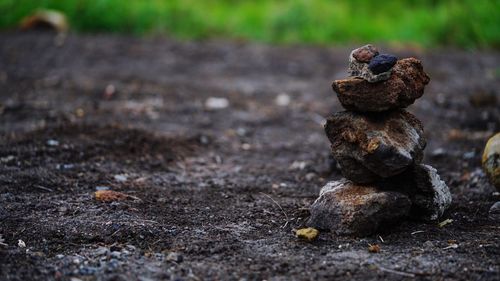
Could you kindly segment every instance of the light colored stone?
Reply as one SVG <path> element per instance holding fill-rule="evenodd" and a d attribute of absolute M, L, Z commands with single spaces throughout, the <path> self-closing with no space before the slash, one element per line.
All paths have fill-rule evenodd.
<path fill-rule="evenodd" d="M 328 182 L 320 191 L 320 195 L 312 205 L 310 209 L 311 215 L 308 221 L 308 226 L 320 229 L 325 229 L 343 235 L 348 235 L 363 236 L 372 234 L 379 230 L 381 226 L 391 225 L 399 222 L 408 214 L 411 204 L 409 198 L 405 195 L 397 192 L 389 191 L 381 191 L 375 186 L 364 186 L 358 185 L 346 179 Z"/>

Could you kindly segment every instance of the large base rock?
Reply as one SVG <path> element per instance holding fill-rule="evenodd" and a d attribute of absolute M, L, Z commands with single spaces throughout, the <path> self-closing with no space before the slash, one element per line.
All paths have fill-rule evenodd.
<path fill-rule="evenodd" d="M 354 71 L 352 69 L 351 74 L 365 78 L 351 77 L 346 79 L 333 81 L 332 86 L 344 108 L 348 110 L 367 112 L 379 112 L 399 108 L 404 108 L 410 105 L 417 99 L 423 95 L 425 85 L 429 83 L 430 79 L 428 75 L 424 72 L 420 61 L 414 58 L 407 58 L 398 61 L 389 74 L 388 80 L 375 83 L 371 83 L 361 74 L 366 72 L 366 64 L 356 62 L 362 69 Z M 377 75 L 373 74 L 377 78 L 387 74 L 382 73 Z M 354 63 L 351 62 L 350 69 L 355 67 Z"/>
<path fill-rule="evenodd" d="M 347 179 L 357 183 L 370 183 L 383 178 L 394 176 L 403 172 L 410 166 L 421 161 L 422 157 L 422 152 L 426 144 L 421 123 L 411 114 L 403 110 L 399 110 L 382 114 L 360 114 L 352 112 L 339 112 L 328 118 L 325 127 L 326 134 L 332 144 L 332 152 L 334 157 L 340 165 L 342 173 Z"/>
<path fill-rule="evenodd" d="M 410 217 L 417 220 L 430 221 L 438 220 L 450 206 L 452 201 L 452 197 L 449 189 L 445 182 L 441 180 L 436 170 L 432 166 L 421 164 L 412 167 L 405 172 L 397 176 L 385 180 L 379 184 L 386 189 L 392 190 L 405 193 L 410 199 L 412 203 L 410 213 Z"/>
<path fill-rule="evenodd" d="M 329 182 L 321 189 L 319 198 L 313 204 L 310 209 L 311 216 L 308 222 L 309 226 L 319 229 L 325 229 L 343 235 L 350 235 L 363 236 L 375 233 L 382 226 L 393 224 L 402 220 L 409 212 L 411 203 L 408 197 L 401 193 L 390 191 L 380 191 L 376 186 L 363 186 L 357 185 L 343 178 L 342 180 Z"/>

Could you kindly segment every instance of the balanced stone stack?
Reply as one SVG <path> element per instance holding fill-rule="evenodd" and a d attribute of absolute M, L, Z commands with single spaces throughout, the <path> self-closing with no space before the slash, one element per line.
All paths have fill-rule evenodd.
<path fill-rule="evenodd" d="M 370 44 L 351 51 L 348 71 L 351 76 L 346 79 L 333 81 L 333 88 L 342 105 L 347 111 L 338 112 L 329 117 L 325 126 L 326 135 L 330 141 L 333 155 L 341 169 L 344 179 L 327 183 L 321 190 L 319 198 L 311 206 L 311 216 L 308 222 L 309 226 L 333 231 L 339 234 L 357 235 L 359 236 L 373 234 L 382 227 L 395 224 L 407 218 L 429 221 L 438 220 L 451 203 L 451 194 L 446 184 L 442 181 L 434 168 L 421 163 L 426 142 L 421 122 L 413 115 L 404 109 L 423 95 L 425 85 L 431 80 L 424 71 L 420 61 L 414 58 L 398 59 L 394 56 L 380 53 Z"/>

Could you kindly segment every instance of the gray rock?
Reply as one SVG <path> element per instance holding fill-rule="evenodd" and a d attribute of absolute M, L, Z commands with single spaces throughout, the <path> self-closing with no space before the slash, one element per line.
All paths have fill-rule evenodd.
<path fill-rule="evenodd" d="M 356 183 L 371 183 L 380 179 L 394 176 L 403 172 L 412 165 L 421 161 L 426 143 L 423 133 L 423 128 L 420 122 L 411 114 L 403 110 L 399 110 L 380 114 L 360 114 L 353 112 L 338 112 L 328 118 L 325 127 L 325 132 L 331 143 L 332 153 L 340 166 L 343 176 Z"/>
<path fill-rule="evenodd" d="M 308 221 L 308 226 L 320 229 L 326 229 L 341 235 L 348 235 L 363 236 L 373 234 L 383 226 L 394 224 L 402 220 L 409 212 L 411 203 L 408 197 L 403 194 L 392 191 L 381 191 L 375 186 L 364 186 L 358 185 L 346 179 L 328 182 L 321 190 L 319 198 L 317 198 L 310 208 L 311 216 Z"/>
<path fill-rule="evenodd" d="M 167 255 L 166 260 L 169 261 L 175 262 L 179 263 L 183 261 L 183 256 L 180 254 L 175 252 L 171 252 Z"/>
<path fill-rule="evenodd" d="M 387 80 L 391 77 L 392 70 L 391 70 L 377 74 L 373 73 L 368 67 L 368 63 L 361 62 L 355 59 L 352 53 L 349 58 L 349 62 L 348 73 L 352 76 L 361 78 L 371 83 Z"/>
<path fill-rule="evenodd" d="M 489 211 L 489 219 L 496 221 L 500 221 L 500 201 L 497 201 L 497 202 L 493 204 Z"/>
<path fill-rule="evenodd" d="M 435 168 L 428 165 L 420 164 L 412 167 L 405 172 L 392 178 L 387 179 L 380 183 L 385 189 L 394 190 L 405 193 L 410 198 L 412 205 L 410 212 L 410 217 L 417 220 L 430 221 L 435 221 L 439 219 L 449 207 L 452 201 L 452 197 L 449 189 L 445 182 L 441 180 Z"/>
<path fill-rule="evenodd" d="M 416 186 L 412 193 L 410 190 L 410 198 L 412 202 L 412 206 L 410 214 L 412 218 L 430 221 L 438 220 L 450 206 L 452 201 L 452 197 L 449 189 L 445 182 L 441 180 L 436 169 L 428 165 L 422 165 L 415 166 L 414 178 Z"/>

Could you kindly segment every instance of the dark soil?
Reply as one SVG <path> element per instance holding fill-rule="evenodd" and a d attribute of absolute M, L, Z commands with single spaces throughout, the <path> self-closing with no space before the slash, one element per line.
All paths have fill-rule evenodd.
<path fill-rule="evenodd" d="M 316 242 L 309 243 L 298 240 L 292 231 L 304 225 L 309 207 L 326 181 L 341 176 L 329 153 L 329 144 L 322 127 L 323 118 L 342 109 L 330 86 L 332 80 L 345 77 L 349 48 L 277 47 L 235 42 L 180 42 L 163 38 L 138 39 L 129 37 L 70 35 L 62 46 L 56 46 L 54 35 L 45 33 L 2 33 L 0 39 L 0 234 L 4 240 L 0 248 L 0 280 L 262 280 L 321 280 L 344 279 L 371 280 L 427 279 L 500 280 L 500 225 L 488 218 L 489 207 L 500 198 L 480 168 L 481 153 L 487 138 L 500 129 L 499 88 L 500 53 L 439 50 L 426 52 L 393 50 L 399 57 L 415 56 L 421 59 L 431 79 L 424 96 L 408 109 L 424 123 L 428 144 L 424 162 L 435 166 L 452 191 L 454 203 L 443 219 L 454 220 L 442 228 L 435 223 L 407 222 L 367 238 L 341 237 L 323 231 Z M 109 189 L 126 193 L 140 199 L 105 203 L 97 201 L 92 194 L 99 189 Z M 208 97 L 225 97 L 230 101 L 227 108 L 211 111 L 204 106 Z M 291 100 L 288 105 L 278 106 L 274 100 L 280 94 L 287 94 Z M 369 244 L 380 244 L 380 253 L 369 253 Z M 491 102 L 474 102 L 480 97 L 488 97 Z M 21 239 L 27 247 L 18 246 Z"/>

